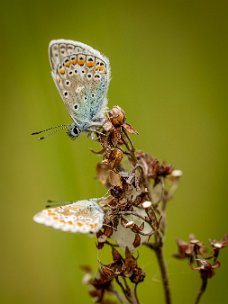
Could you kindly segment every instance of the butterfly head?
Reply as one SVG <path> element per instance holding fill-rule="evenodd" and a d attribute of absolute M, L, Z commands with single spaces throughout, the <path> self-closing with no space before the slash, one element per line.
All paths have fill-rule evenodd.
<path fill-rule="evenodd" d="M 77 124 L 75 123 L 73 123 L 69 128 L 67 132 L 68 136 L 73 139 L 75 139 L 80 135 L 81 131 L 81 130 Z"/>

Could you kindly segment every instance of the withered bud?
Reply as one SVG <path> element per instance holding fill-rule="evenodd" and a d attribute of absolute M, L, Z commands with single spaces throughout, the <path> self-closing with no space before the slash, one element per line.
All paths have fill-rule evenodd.
<path fill-rule="evenodd" d="M 137 267 L 133 270 L 133 273 L 131 277 L 130 278 L 131 282 L 137 284 L 143 281 L 145 277 L 145 273 L 144 272 L 141 268 Z"/>
<path fill-rule="evenodd" d="M 113 232 L 113 228 L 108 226 L 106 226 L 104 231 L 104 235 L 105 233 L 106 237 L 110 237 L 111 236 Z"/>
<path fill-rule="evenodd" d="M 181 177 L 183 174 L 184 173 L 180 170 L 176 169 L 174 170 L 173 170 L 171 174 L 172 174 L 173 177 Z"/>
<path fill-rule="evenodd" d="M 178 254 L 176 254 L 173 256 L 179 259 L 183 259 L 187 257 L 190 257 L 193 251 L 193 245 L 186 242 L 182 240 L 178 240 L 176 241 L 178 248 L 178 252 L 179 250 Z"/>
<path fill-rule="evenodd" d="M 125 114 L 123 110 L 118 106 L 114 106 L 109 113 L 109 117 L 111 122 L 112 122 L 113 126 L 118 127 L 122 126 L 125 122 Z"/>
<path fill-rule="evenodd" d="M 103 276 L 103 279 L 110 280 L 115 276 L 114 271 L 108 266 L 104 266 L 106 265 L 101 264 L 101 266 L 100 273 L 102 278 Z"/>

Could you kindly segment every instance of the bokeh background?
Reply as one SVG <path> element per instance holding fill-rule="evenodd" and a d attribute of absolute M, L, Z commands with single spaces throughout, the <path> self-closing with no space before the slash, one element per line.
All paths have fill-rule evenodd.
<path fill-rule="evenodd" d="M 67 234 L 32 222 L 32 215 L 44 207 L 47 198 L 62 201 L 102 196 L 105 191 L 95 178 L 95 167 L 99 157 L 90 153 L 89 148 L 99 148 L 98 144 L 83 136 L 73 142 L 62 132 L 41 142 L 30 136 L 31 132 L 71 121 L 51 77 L 47 51 L 49 40 L 63 38 L 81 41 L 95 47 L 111 59 L 112 79 L 109 92 L 109 107 L 117 104 L 126 110 L 128 120 L 141 134 L 133 138 L 136 147 L 150 153 L 161 160 L 165 160 L 184 172 L 180 186 L 168 209 L 168 227 L 165 250 L 174 303 L 193 303 L 200 284 L 199 276 L 188 267 L 187 263 L 174 260 L 171 255 L 176 251 L 175 238 L 188 239 L 189 232 L 206 242 L 210 238 L 220 239 L 227 231 L 227 39 L 227 1 L 194 0 L 152 1 L 58 1 L 32 1 L 24 0 L 2 2 L 0 23 L 1 35 L 1 145 L 0 154 L 2 179 L 0 184 L 1 190 L 1 263 L 0 302 L 5 304 L 12 303 L 49 303 L 62 304 L 91 302 L 86 287 L 81 284 L 82 275 L 80 265 L 91 264 L 96 271 L 101 256 L 95 247 L 95 239 L 87 236 Z M 159 272 L 153 255 L 145 248 L 140 248 L 140 265 L 147 273 L 146 281 L 138 288 L 142 303 L 163 303 L 162 287 Z M 228 265 L 227 252 L 223 250 L 220 259 L 222 266 L 210 282 L 202 303 L 228 303 L 227 276 Z M 106 262 L 110 261 L 110 253 L 101 258 Z"/>

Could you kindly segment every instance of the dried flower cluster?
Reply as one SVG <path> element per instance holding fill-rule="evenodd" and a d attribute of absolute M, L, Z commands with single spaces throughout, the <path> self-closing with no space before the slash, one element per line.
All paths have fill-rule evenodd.
<path fill-rule="evenodd" d="M 154 252 L 160 269 L 166 304 L 171 304 L 171 296 L 169 283 L 163 251 L 164 238 L 166 225 L 166 213 L 167 203 L 173 196 L 178 186 L 182 172 L 170 165 L 159 161 L 143 151 L 136 151 L 129 136 L 138 133 L 132 126 L 126 122 L 126 117 L 124 112 L 119 106 L 115 106 L 108 112 L 107 117 L 102 127 L 96 134 L 96 139 L 101 145 L 101 150 L 93 153 L 101 155 L 102 159 L 97 165 L 96 170 L 97 179 L 108 189 L 109 195 L 103 198 L 100 203 L 105 215 L 102 229 L 96 234 L 97 240 L 97 247 L 100 251 L 106 246 L 111 248 L 112 260 L 107 266 L 99 261 L 100 267 L 97 275 L 93 278 L 91 268 L 87 266 L 82 267 L 85 272 L 84 283 L 90 286 L 89 294 L 96 303 L 110 304 L 117 303 L 110 299 L 110 294 L 120 303 L 140 304 L 137 292 L 137 286 L 145 279 L 145 273 L 138 265 L 138 258 L 134 258 L 134 250 L 143 244 Z M 192 238 L 189 243 L 179 240 L 177 242 L 179 253 L 174 256 L 180 259 L 188 259 L 192 269 L 200 272 L 202 284 L 195 303 L 199 303 L 202 295 L 206 289 L 208 278 L 212 277 L 215 269 L 220 266 L 218 259 L 220 249 L 228 245 L 228 236 L 221 241 L 211 241 L 212 250 L 211 254 L 200 241 Z"/>
<path fill-rule="evenodd" d="M 109 303 L 105 297 L 106 293 L 113 293 L 122 304 L 122 297 L 115 289 L 113 283 L 115 282 L 120 286 L 124 296 L 128 303 L 139 303 L 136 291 L 136 286 L 143 281 L 145 274 L 142 269 L 138 267 L 137 260 L 133 255 L 134 250 L 144 244 L 154 250 L 163 269 L 162 275 L 167 303 L 170 303 L 170 295 L 167 274 L 162 253 L 163 239 L 165 228 L 165 215 L 166 203 L 173 195 L 178 185 L 179 179 L 182 174 L 181 170 L 174 170 L 173 166 L 160 162 L 151 156 L 141 151 L 136 151 L 130 138 L 130 134 L 139 134 L 130 124 L 126 123 L 126 119 L 124 111 L 116 105 L 108 114 L 101 131 L 97 135 L 97 139 L 103 148 L 98 152 L 93 152 L 102 155 L 102 161 L 97 164 L 97 178 L 109 191 L 110 195 L 104 198 L 100 205 L 105 213 L 105 219 L 103 227 L 97 234 L 97 248 L 101 249 L 106 245 L 111 247 L 113 261 L 108 265 L 104 265 L 100 263 L 100 269 L 96 277 L 92 279 L 90 270 L 85 267 L 87 279 L 89 273 L 89 280 L 85 281 L 94 288 L 90 291 L 90 295 L 95 298 L 97 303 Z M 118 247 L 123 249 L 125 253 L 125 259 L 117 249 Z M 134 288 L 130 288 L 129 284 L 133 284 Z"/>
<path fill-rule="evenodd" d="M 112 246 L 112 256 L 113 260 L 110 264 L 106 265 L 100 263 L 100 269 L 98 274 L 96 278 L 92 278 L 91 271 L 87 266 L 83 268 L 86 273 L 84 280 L 88 284 L 93 285 L 94 289 L 90 291 L 90 295 L 95 299 L 97 303 L 110 303 L 110 301 L 105 298 L 106 293 L 112 294 L 116 296 L 122 302 L 121 296 L 118 293 L 113 284 L 114 281 L 120 286 L 127 300 L 131 303 L 137 303 L 136 293 L 132 293 L 127 283 L 126 279 L 128 279 L 137 286 L 137 284 L 143 281 L 145 276 L 143 271 L 137 264 L 137 259 L 133 257 L 128 248 L 126 248 L 125 253 L 125 258 Z M 124 281 L 122 282 L 120 281 L 120 277 Z"/>
<path fill-rule="evenodd" d="M 202 295 L 206 290 L 207 284 L 208 279 L 214 277 L 214 269 L 220 268 L 220 262 L 218 261 L 218 257 L 221 249 L 228 246 L 228 235 L 225 235 L 223 239 L 219 241 L 214 240 L 210 241 L 211 248 L 210 252 L 203 243 L 191 236 L 189 243 L 182 240 L 177 240 L 178 254 L 173 255 L 179 259 L 188 259 L 190 265 L 193 270 L 199 271 L 202 283 L 200 290 L 195 303 L 199 303 L 200 299 Z"/>

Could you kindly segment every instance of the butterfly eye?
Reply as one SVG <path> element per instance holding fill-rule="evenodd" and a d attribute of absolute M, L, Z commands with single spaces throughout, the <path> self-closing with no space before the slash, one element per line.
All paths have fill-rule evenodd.
<path fill-rule="evenodd" d="M 73 136 L 77 136 L 81 133 L 80 132 L 79 128 L 75 126 L 72 130 L 72 134 Z"/>

